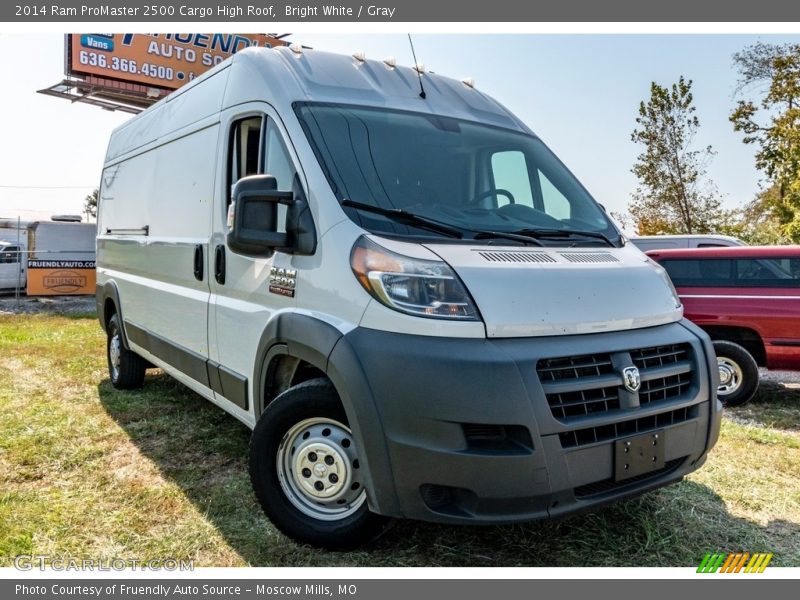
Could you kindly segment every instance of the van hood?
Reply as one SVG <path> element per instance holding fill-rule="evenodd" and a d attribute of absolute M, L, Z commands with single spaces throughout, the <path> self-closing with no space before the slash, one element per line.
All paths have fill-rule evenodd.
<path fill-rule="evenodd" d="M 482 316 L 488 338 L 501 338 L 579 334 L 616 331 L 648 327 L 677 321 L 682 318 L 683 310 L 665 271 L 629 244 L 622 248 L 563 248 L 475 247 L 440 244 L 425 245 L 454 269 L 468 289 Z"/>

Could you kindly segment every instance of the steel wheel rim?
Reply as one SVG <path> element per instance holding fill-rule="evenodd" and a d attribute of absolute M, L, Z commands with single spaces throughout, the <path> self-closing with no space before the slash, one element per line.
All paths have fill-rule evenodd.
<path fill-rule="evenodd" d="M 358 511 L 367 499 L 355 446 L 350 429 L 336 420 L 320 417 L 301 421 L 287 431 L 280 443 L 276 458 L 276 465 L 282 490 L 293 506 L 307 516 L 321 520 L 330 521 L 343 519 Z"/>
<path fill-rule="evenodd" d="M 120 366 L 121 354 L 120 338 L 118 333 L 114 332 L 109 343 L 109 362 L 111 369 L 113 378 L 116 379 L 118 376 Z"/>
<path fill-rule="evenodd" d="M 727 357 L 718 357 L 717 359 L 720 378 L 720 384 L 718 388 L 718 394 L 724 396 L 731 395 L 740 389 L 744 380 L 743 372 L 738 363 Z"/>

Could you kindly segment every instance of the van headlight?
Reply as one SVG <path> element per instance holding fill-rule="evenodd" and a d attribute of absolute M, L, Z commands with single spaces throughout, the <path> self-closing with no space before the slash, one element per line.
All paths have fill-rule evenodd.
<path fill-rule="evenodd" d="M 450 267 L 442 261 L 421 260 L 401 255 L 387 250 L 363 236 L 355 244 L 351 253 L 351 267 L 358 280 L 369 294 L 388 307 L 403 313 L 426 317 L 459 320 L 478 320 L 479 316 L 475 305 L 463 284 Z"/>

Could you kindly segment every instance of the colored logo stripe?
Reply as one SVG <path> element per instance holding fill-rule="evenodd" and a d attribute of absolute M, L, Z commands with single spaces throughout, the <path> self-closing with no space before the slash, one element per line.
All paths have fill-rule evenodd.
<path fill-rule="evenodd" d="M 697 573 L 737 573 L 741 572 L 748 573 L 763 573 L 773 556 L 773 553 L 759 553 L 751 554 L 747 552 L 741 553 L 709 553 L 705 555 L 697 569 Z"/>
<path fill-rule="evenodd" d="M 772 553 L 760 553 L 758 554 L 754 554 L 752 559 L 745 569 L 744 573 L 763 573 L 771 559 L 773 555 Z"/>
<path fill-rule="evenodd" d="M 721 568 L 721 572 L 729 572 L 738 561 L 739 555 L 737 554 L 729 554 L 726 559 Z"/>
<path fill-rule="evenodd" d="M 712 554 L 706 554 L 697 570 L 700 573 L 710 573 L 715 572 L 719 569 L 726 557 L 726 554 L 717 553 Z"/>

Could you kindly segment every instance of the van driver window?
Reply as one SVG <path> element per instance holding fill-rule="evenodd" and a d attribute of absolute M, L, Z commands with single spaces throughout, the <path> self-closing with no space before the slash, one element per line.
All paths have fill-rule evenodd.
<path fill-rule="evenodd" d="M 244 176 L 261 173 L 261 154 L 262 124 L 263 120 L 261 116 L 245 118 L 234 123 L 231 132 L 228 179 L 229 183 L 228 190 L 228 205 L 231 201 L 230 191 L 235 183 Z"/>
<path fill-rule="evenodd" d="M 292 191 L 295 170 L 290 157 L 282 139 L 280 132 L 272 120 L 269 120 L 267 127 L 266 140 L 266 159 L 265 174 L 275 176 L 277 183 L 277 189 L 281 191 Z"/>
<path fill-rule="evenodd" d="M 296 172 L 277 126 L 269 118 L 266 133 L 266 157 L 265 174 L 275 177 L 278 191 L 292 191 L 294 178 Z M 278 205 L 277 226 L 279 232 L 285 232 L 285 227 L 287 207 L 283 205 Z"/>
<path fill-rule="evenodd" d="M 501 206 L 511 203 L 523 204 L 530 207 L 534 207 L 530 178 L 525 155 L 519 150 L 497 152 L 492 155 L 491 160 L 493 183 L 493 188 L 506 191 L 513 196 L 513 200 L 505 194 L 494 194 L 496 205 Z"/>

